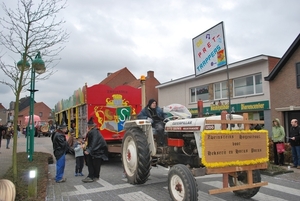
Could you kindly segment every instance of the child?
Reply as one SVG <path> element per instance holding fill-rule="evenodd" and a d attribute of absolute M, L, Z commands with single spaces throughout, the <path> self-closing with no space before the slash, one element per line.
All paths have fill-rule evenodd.
<path fill-rule="evenodd" d="M 84 143 L 82 137 L 79 136 L 77 139 L 77 142 L 75 142 L 74 147 L 74 149 L 76 160 L 75 172 L 75 176 L 84 176 L 82 172 L 83 167 L 84 163 L 84 155 L 83 151 Z"/>
<path fill-rule="evenodd" d="M 1 179 L 0 182 L 0 200 L 11 201 L 15 201 L 16 193 L 16 191 L 14 183 L 13 183 L 9 180 L 5 179 Z"/>

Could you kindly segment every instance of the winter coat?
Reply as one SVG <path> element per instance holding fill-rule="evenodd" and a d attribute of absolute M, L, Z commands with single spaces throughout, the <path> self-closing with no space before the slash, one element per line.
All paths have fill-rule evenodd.
<path fill-rule="evenodd" d="M 10 127 L 8 127 L 5 134 L 3 138 L 6 139 L 11 139 L 11 138 L 13 135 L 14 131 L 12 126 Z"/>
<path fill-rule="evenodd" d="M 84 155 L 83 152 L 83 147 L 82 149 L 81 144 L 76 141 L 74 145 L 74 149 L 75 157 L 83 156 Z"/>
<path fill-rule="evenodd" d="M 88 137 L 87 138 L 87 145 L 86 150 L 90 155 L 91 156 L 95 158 L 101 158 L 104 160 L 108 160 L 107 153 L 107 146 L 106 142 L 103 137 L 99 130 L 100 129 L 98 129 L 94 127 L 87 133 Z"/>
<path fill-rule="evenodd" d="M 0 128 L 0 139 L 1 137 L 5 138 L 6 133 L 7 129 L 7 127 L 3 125 L 1 125 Z"/>
<path fill-rule="evenodd" d="M 150 118 L 151 120 L 152 126 L 154 129 L 155 125 L 155 124 L 163 122 L 163 121 L 165 118 L 165 116 L 162 109 L 161 108 L 157 106 L 156 108 L 151 108 L 150 105 L 147 105 L 146 107 L 141 110 L 141 111 L 137 116 L 138 119 L 146 119 Z"/>
<path fill-rule="evenodd" d="M 291 127 L 290 130 L 289 136 L 290 138 L 295 137 L 295 140 L 293 140 L 289 139 L 289 142 L 291 146 L 300 146 L 300 127 L 298 126 L 294 127 Z"/>
<path fill-rule="evenodd" d="M 276 121 L 277 123 L 277 125 L 274 124 L 272 128 L 272 141 L 275 142 L 284 142 L 285 134 L 284 128 L 281 126 L 280 122 L 281 121 L 277 118 L 273 120 L 273 122 Z"/>
<path fill-rule="evenodd" d="M 60 130 L 57 130 L 53 136 L 53 151 L 54 155 L 57 160 L 63 156 L 65 154 L 66 154 L 69 148 L 68 144 L 66 140 L 65 134 Z"/>

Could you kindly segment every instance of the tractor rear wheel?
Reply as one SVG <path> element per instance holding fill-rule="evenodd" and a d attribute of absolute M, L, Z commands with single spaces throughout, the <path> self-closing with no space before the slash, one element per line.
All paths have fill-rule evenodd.
<path fill-rule="evenodd" d="M 144 132 L 138 127 L 128 129 L 125 133 L 122 143 L 122 160 L 125 173 L 129 183 L 132 184 L 141 184 L 145 183 L 150 175 L 151 163 L 149 145 L 147 141 L 147 138 Z"/>
<path fill-rule="evenodd" d="M 168 174 L 168 188 L 170 196 L 172 200 L 181 201 L 197 201 L 198 199 L 198 189 L 196 181 L 190 170 L 186 166 L 181 164 L 178 164 L 173 166 L 170 170 Z"/>
<path fill-rule="evenodd" d="M 229 185 L 232 187 L 247 184 L 248 182 L 247 176 L 247 172 L 245 171 L 241 171 L 243 172 L 237 172 L 236 178 L 230 175 L 229 176 Z M 256 187 L 254 188 L 242 190 L 233 191 L 234 194 L 240 197 L 248 199 L 252 197 L 257 194 L 260 188 L 261 187 Z M 258 170 L 254 170 L 252 171 L 253 183 L 257 183 L 261 182 L 261 178 L 260 171 Z"/>

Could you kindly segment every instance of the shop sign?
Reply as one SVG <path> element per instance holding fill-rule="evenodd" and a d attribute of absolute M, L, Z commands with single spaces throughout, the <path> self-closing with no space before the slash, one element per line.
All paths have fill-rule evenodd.
<path fill-rule="evenodd" d="M 259 101 L 257 102 L 253 102 L 237 104 L 231 104 L 230 108 L 230 112 L 233 113 L 243 112 L 252 111 L 261 111 L 269 109 L 269 101 Z M 219 102 L 218 104 L 212 104 L 208 107 L 204 107 L 203 110 L 203 115 L 207 115 L 219 113 L 224 110 L 229 111 L 229 103 L 227 102 L 228 103 L 222 102 L 224 103 Z M 198 109 L 196 108 L 191 108 L 188 110 L 192 113 L 190 114 L 197 115 L 198 113 Z"/>

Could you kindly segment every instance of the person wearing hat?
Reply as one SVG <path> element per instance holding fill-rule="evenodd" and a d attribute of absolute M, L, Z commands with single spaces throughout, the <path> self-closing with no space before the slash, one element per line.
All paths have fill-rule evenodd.
<path fill-rule="evenodd" d="M 65 156 L 69 148 L 68 144 L 66 140 L 66 136 L 65 135 L 68 129 L 67 130 L 67 125 L 64 123 L 62 123 L 52 137 L 53 147 L 53 152 L 56 159 L 56 175 L 55 179 L 57 183 L 61 183 L 66 181 L 66 178 L 63 178 L 64 174 L 65 162 Z"/>
<path fill-rule="evenodd" d="M 85 148 L 84 154 L 86 155 L 88 168 L 88 175 L 85 179 L 81 180 L 85 183 L 99 180 L 100 176 L 100 172 L 102 161 L 103 160 L 108 160 L 107 155 L 107 146 L 106 142 L 103 137 L 96 125 L 93 121 L 93 117 L 91 117 L 88 122 L 87 144 Z"/>
<path fill-rule="evenodd" d="M 137 116 L 138 119 L 146 119 L 151 122 L 152 126 L 154 129 L 155 130 L 154 135 L 157 135 L 157 138 L 158 142 L 157 142 L 160 146 L 164 146 L 165 142 L 164 133 L 164 125 L 163 121 L 165 118 L 165 116 L 162 109 L 157 105 L 157 101 L 153 99 L 150 99 L 148 102 L 147 106 L 141 110 L 141 111 Z"/>

